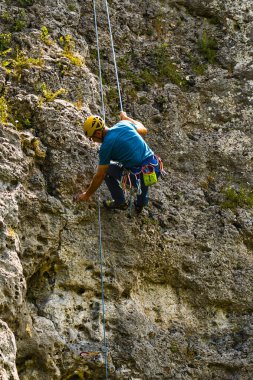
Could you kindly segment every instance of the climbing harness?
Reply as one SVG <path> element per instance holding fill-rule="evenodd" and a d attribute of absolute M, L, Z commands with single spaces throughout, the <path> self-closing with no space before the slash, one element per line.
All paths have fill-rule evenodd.
<path fill-rule="evenodd" d="M 141 174 L 142 174 L 145 187 L 146 186 L 150 186 L 158 182 L 158 180 L 155 168 L 158 167 L 160 172 L 162 176 L 166 174 L 163 168 L 163 164 L 161 159 L 158 155 L 154 155 L 151 160 L 150 157 L 142 166 L 136 167 L 129 169 L 124 169 L 121 180 L 120 185 L 124 192 L 126 199 L 127 197 L 127 189 L 129 189 L 129 203 L 128 216 L 130 217 L 132 216 L 133 200 L 135 191 L 137 195 L 141 195 L 142 191 L 141 186 Z M 134 187 L 131 179 L 131 175 L 134 180 L 135 184 Z"/>

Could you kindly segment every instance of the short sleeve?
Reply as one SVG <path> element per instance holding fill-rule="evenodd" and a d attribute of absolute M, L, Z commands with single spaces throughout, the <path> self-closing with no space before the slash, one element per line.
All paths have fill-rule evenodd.
<path fill-rule="evenodd" d="M 111 156 L 111 149 L 108 149 L 108 144 L 102 144 L 102 145 L 99 152 L 99 165 L 106 165 L 110 164 Z"/>

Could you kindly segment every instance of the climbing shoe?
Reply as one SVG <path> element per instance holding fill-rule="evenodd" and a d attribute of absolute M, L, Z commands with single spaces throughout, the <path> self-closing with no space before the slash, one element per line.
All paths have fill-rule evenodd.
<path fill-rule="evenodd" d="M 110 209 L 114 209 L 125 210 L 129 207 L 128 206 L 127 202 L 120 203 L 120 204 L 116 202 L 113 200 L 107 200 L 103 201 L 103 204 L 105 208 Z"/>
<path fill-rule="evenodd" d="M 144 206 L 137 205 L 136 202 L 134 202 L 135 210 L 137 214 L 140 214 L 142 211 L 144 207 Z"/>

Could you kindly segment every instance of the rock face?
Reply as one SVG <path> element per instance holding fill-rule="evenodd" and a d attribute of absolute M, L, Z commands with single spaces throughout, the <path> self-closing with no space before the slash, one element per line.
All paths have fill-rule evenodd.
<path fill-rule="evenodd" d="M 112 0 L 110 10 L 124 107 L 134 118 L 141 119 L 149 129 L 148 143 L 163 158 L 167 176 L 150 190 L 150 205 L 141 216 L 129 218 L 125 212 L 101 210 L 104 265 L 104 279 L 109 378 L 122 380 L 193 379 L 251 380 L 253 371 L 252 287 L 253 217 L 252 81 L 253 77 L 252 56 L 252 1 L 197 0 L 123 1 Z M 88 114 L 101 112 L 92 1 L 60 0 L 2 0 L 0 7 L 0 192 L 0 380 L 105 379 L 98 231 L 98 194 L 87 204 L 73 204 L 72 195 L 86 188 L 93 176 L 97 163 L 97 146 L 86 139 L 82 131 L 82 122 Z M 100 0 L 97 5 L 108 126 L 116 122 L 119 109 L 110 40 L 104 4 Z M 109 195 L 103 185 L 100 197 Z"/>

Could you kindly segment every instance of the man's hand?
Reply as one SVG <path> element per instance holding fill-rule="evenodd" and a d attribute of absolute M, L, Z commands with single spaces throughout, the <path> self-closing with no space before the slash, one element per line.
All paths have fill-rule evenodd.
<path fill-rule="evenodd" d="M 138 133 L 142 136 L 144 136 L 146 135 L 148 131 L 147 129 L 142 123 L 127 116 L 126 112 L 122 111 L 120 113 L 120 119 L 123 120 L 127 120 L 134 124 L 137 128 L 136 129 Z"/>
<path fill-rule="evenodd" d="M 82 194 L 77 194 L 73 196 L 73 201 L 75 202 L 88 201 L 90 197 L 91 196 L 87 195 L 87 193 L 80 193 Z"/>
<path fill-rule="evenodd" d="M 93 179 L 86 192 L 79 194 L 74 195 L 73 200 L 74 202 L 89 201 L 89 199 L 92 195 L 100 186 L 104 179 L 106 175 L 106 173 L 109 167 L 109 165 L 99 165 L 96 173 L 93 178 Z"/>
<path fill-rule="evenodd" d="M 120 120 L 128 120 L 128 118 L 126 112 L 122 111 L 120 113 Z"/>

